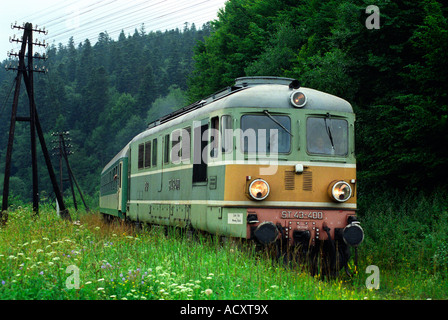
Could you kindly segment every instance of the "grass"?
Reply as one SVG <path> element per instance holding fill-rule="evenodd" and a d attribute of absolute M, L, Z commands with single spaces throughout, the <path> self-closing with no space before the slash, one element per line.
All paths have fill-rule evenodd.
<path fill-rule="evenodd" d="M 359 207 L 359 214 L 366 236 L 361 248 L 361 269 L 369 265 L 377 265 L 381 271 L 382 293 L 391 298 L 398 299 L 448 299 L 448 203 L 445 190 L 437 190 L 430 194 L 398 191 L 363 195 L 358 203 Z"/>
<path fill-rule="evenodd" d="M 448 299 L 448 284 L 447 207 L 442 193 L 431 197 L 418 196 L 410 197 L 384 197 L 373 204 L 360 201 L 360 217 L 367 237 L 359 250 L 359 272 L 351 278 L 343 275 L 335 279 L 327 280 L 312 276 L 299 268 L 291 268 L 269 258 L 237 242 L 223 242 L 204 236 L 192 237 L 173 230 L 167 238 L 162 228 L 137 230 L 123 223 L 105 223 L 100 214 L 72 213 L 73 222 L 62 220 L 49 208 L 42 208 L 39 217 L 33 217 L 29 206 L 19 207 L 10 212 L 6 226 L 0 228 L 0 300 L 20 299 L 47 300 L 69 299 L 74 300 L 293 300 L 438 299 Z M 369 290 L 365 287 L 368 275 L 365 271 L 368 265 L 377 265 L 380 271 L 380 290 Z M 74 279 L 79 270 L 79 287 Z"/>
<path fill-rule="evenodd" d="M 232 300 L 263 299 L 376 299 L 376 292 L 363 289 L 355 289 L 340 279 L 328 282 L 312 277 L 308 273 L 286 268 L 235 243 L 214 241 L 201 236 L 197 239 L 177 234 L 167 237 L 159 227 L 138 232 L 126 225 L 118 223 L 105 224 L 99 214 L 80 214 L 78 222 L 72 223 L 60 219 L 50 210 L 42 210 L 39 217 L 33 219 L 30 208 L 20 208 L 10 213 L 7 225 L 0 230 L 0 299 L 46 299 L 127 300 L 136 299 L 195 300 L 218 299 Z M 74 273 L 70 266 L 79 268 L 79 289 L 74 288 Z"/>

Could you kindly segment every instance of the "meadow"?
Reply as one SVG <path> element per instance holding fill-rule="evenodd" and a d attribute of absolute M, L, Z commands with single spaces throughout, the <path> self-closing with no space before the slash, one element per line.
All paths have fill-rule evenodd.
<path fill-rule="evenodd" d="M 324 280 L 320 275 L 312 276 L 303 268 L 293 267 L 267 257 L 265 253 L 255 252 L 252 247 L 233 241 L 224 241 L 201 235 L 193 237 L 173 229 L 166 235 L 164 228 L 137 228 L 128 224 L 117 222 L 105 222 L 100 213 L 72 212 L 72 221 L 61 220 L 50 206 L 42 208 L 39 216 L 33 216 L 30 206 L 24 205 L 10 210 L 7 225 L 0 227 L 0 300 L 227 300 L 329 300 L 448 299 L 448 284 L 447 277 L 448 253 L 446 232 L 448 214 L 445 207 L 438 208 L 441 215 L 431 227 L 417 228 L 420 224 L 411 212 L 421 208 L 400 208 L 402 214 L 406 210 L 406 217 L 400 217 L 394 209 L 386 210 L 383 202 L 369 208 L 363 216 L 366 239 L 359 251 L 359 266 L 356 274 L 350 278 L 342 272 L 338 278 Z M 378 290 L 365 288 L 368 275 L 365 271 L 368 265 L 377 265 L 380 271 L 380 286 Z M 434 200 L 425 203 L 432 208 L 445 205 Z M 383 210 L 383 215 L 378 219 L 378 210 Z M 355 272 L 352 260 L 350 272 Z"/>

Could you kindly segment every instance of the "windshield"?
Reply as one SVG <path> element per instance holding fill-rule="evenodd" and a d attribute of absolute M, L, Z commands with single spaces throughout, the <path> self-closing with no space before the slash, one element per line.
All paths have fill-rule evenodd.
<path fill-rule="evenodd" d="M 291 122 L 289 116 L 271 116 L 271 118 L 266 115 L 244 115 L 241 119 L 241 123 L 242 135 L 241 140 L 243 151 L 251 153 L 255 152 L 260 153 L 290 153 L 291 137 L 290 133 L 291 127 Z"/>
<path fill-rule="evenodd" d="M 328 117 L 311 117 L 307 119 L 307 150 L 309 154 L 344 156 L 348 154 L 348 124 L 346 120 L 336 119 Z"/>

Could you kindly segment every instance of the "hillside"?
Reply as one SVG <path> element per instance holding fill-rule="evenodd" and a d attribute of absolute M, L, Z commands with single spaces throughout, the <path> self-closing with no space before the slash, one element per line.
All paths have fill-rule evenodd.
<path fill-rule="evenodd" d="M 52 132 L 69 131 L 74 154 L 70 156 L 71 166 L 85 193 L 93 197 L 98 190 L 99 174 L 102 168 L 132 137 L 146 128 L 148 122 L 186 103 L 185 92 L 187 88 L 187 79 L 193 68 L 193 49 L 197 42 L 210 34 L 210 25 L 205 25 L 197 30 L 194 24 L 181 30 L 173 30 L 147 33 L 143 30 L 135 30 L 133 35 L 126 35 L 122 32 L 117 40 L 112 40 L 106 33 L 101 33 L 98 41 L 93 47 L 88 39 L 76 46 L 71 37 L 69 44 L 49 47 L 48 52 L 48 59 L 45 63 L 49 73 L 35 75 L 35 98 L 40 120 L 46 135 L 47 145 L 51 148 Z M 18 123 L 16 128 L 11 185 L 11 193 L 25 200 L 29 200 L 31 196 L 27 186 L 31 176 L 29 149 L 29 124 Z M 11 92 L 15 71 L 5 71 L 5 66 L 11 61 L 4 61 L 0 66 L 0 161 L 0 178 L 2 182 L 13 92 Z M 39 179 L 44 198 L 52 193 L 47 172 L 40 155 Z M 28 114 L 28 98 L 22 85 L 19 109 L 19 114 Z M 60 167 L 56 156 L 53 161 L 56 171 Z"/>

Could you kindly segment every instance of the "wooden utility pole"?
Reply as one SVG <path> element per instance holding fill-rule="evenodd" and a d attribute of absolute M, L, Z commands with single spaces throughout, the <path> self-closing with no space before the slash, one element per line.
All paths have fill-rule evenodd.
<path fill-rule="evenodd" d="M 2 209 L 0 213 L 0 221 L 6 222 L 7 218 L 9 187 L 12 153 L 16 121 L 30 122 L 31 153 L 32 157 L 32 186 L 33 210 L 37 215 L 39 211 L 39 200 L 36 145 L 36 131 L 38 136 L 50 178 L 61 212 L 62 217 L 71 220 L 70 215 L 64 204 L 62 195 L 58 186 L 57 181 L 46 145 L 37 112 L 34 97 L 33 72 L 45 72 L 41 70 L 34 70 L 33 63 L 33 45 L 41 46 L 45 46 L 45 44 L 33 42 L 33 32 L 45 33 L 44 30 L 33 29 L 32 23 L 27 23 L 22 26 L 15 25 L 12 27 L 23 31 L 23 35 L 22 39 L 13 39 L 10 41 L 21 42 L 21 51 L 17 54 L 11 53 L 10 56 L 18 57 L 19 61 L 17 68 L 12 67 L 7 69 L 17 71 L 17 75 L 15 79 L 15 90 L 12 108 L 11 119 L 6 157 L 3 192 Z M 24 81 L 29 101 L 29 117 L 17 117 L 17 111 L 22 77 Z M 25 64 L 25 50 L 28 49 L 27 54 L 27 64 Z M 35 56 L 38 60 L 43 58 Z"/>
<path fill-rule="evenodd" d="M 72 154 L 72 151 L 68 150 L 71 146 L 66 144 L 66 136 L 69 136 L 69 131 L 65 132 L 53 132 L 52 136 L 56 137 L 57 136 L 60 138 L 57 140 L 53 140 L 53 144 L 54 143 L 58 145 L 52 148 L 59 153 L 53 155 L 59 155 L 60 183 L 60 189 L 63 190 L 63 180 L 62 159 L 64 159 L 68 173 L 68 181 L 69 179 L 72 194 L 75 210 L 78 210 L 77 205 L 73 183 L 74 182 L 77 188 L 78 192 L 85 207 L 88 213 L 89 209 L 86 203 L 81 189 L 74 175 L 68 160 L 68 155 Z M 69 142 L 71 138 L 67 138 Z"/>

